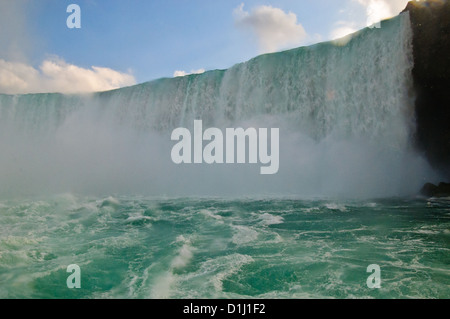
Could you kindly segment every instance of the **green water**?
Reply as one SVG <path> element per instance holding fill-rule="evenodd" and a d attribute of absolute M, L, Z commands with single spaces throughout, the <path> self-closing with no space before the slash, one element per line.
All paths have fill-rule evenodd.
<path fill-rule="evenodd" d="M 159 199 L 137 197 L 91 198 L 63 195 L 44 199 L 0 201 L 0 298 L 276 298 L 450 298 L 450 202 L 445 200 L 405 199 L 392 199 L 365 201 L 275 199 Z M 367 285 L 367 267 L 372 264 L 380 265 L 381 289 L 370 289 Z M 68 289 L 66 282 L 68 276 L 67 265 L 79 264 L 81 289 Z"/>

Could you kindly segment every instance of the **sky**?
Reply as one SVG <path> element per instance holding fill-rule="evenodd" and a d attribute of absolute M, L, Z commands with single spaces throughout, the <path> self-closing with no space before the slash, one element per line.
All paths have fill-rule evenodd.
<path fill-rule="evenodd" d="M 0 93 L 11 94 L 50 92 L 73 93 L 103 91 L 145 82 L 164 77 L 182 76 L 217 69 L 225 69 L 261 54 L 284 50 L 339 38 L 382 20 L 396 15 L 406 7 L 408 0 L 181 0 L 0 0 Z M 75 11 L 67 9 L 72 4 L 78 5 L 80 15 L 75 17 Z M 80 22 L 80 28 L 68 28 L 68 19 L 71 23 Z"/>

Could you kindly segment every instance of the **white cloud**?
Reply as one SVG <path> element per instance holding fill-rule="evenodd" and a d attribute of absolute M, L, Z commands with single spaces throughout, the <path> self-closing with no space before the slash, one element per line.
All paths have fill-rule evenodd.
<path fill-rule="evenodd" d="M 39 42 L 39 38 L 33 31 L 32 27 L 28 25 L 27 12 L 31 0 L 16 0 L 12 1 L 0 0 L 0 93 L 14 94 L 27 93 L 57 92 L 64 93 L 77 93 L 109 90 L 137 83 L 135 79 L 130 73 L 123 73 L 107 68 L 94 66 L 90 68 L 84 68 L 68 63 L 58 58 L 50 58 L 43 61 L 39 67 L 35 67 L 26 62 L 33 56 L 33 46 Z"/>
<path fill-rule="evenodd" d="M 352 0 L 356 1 L 365 7 L 366 7 L 367 21 L 367 26 L 373 25 L 373 24 L 378 22 L 384 19 L 390 18 L 400 13 L 406 6 L 409 0 Z"/>
<path fill-rule="evenodd" d="M 355 23 L 354 22 L 342 21 L 338 21 L 335 25 L 335 29 L 331 32 L 330 36 L 332 40 L 334 40 L 342 38 L 348 35 L 357 31 L 358 29 Z"/>
<path fill-rule="evenodd" d="M 57 92 L 62 93 L 80 93 L 100 91 L 105 91 L 131 85 L 136 84 L 134 76 L 128 73 L 122 73 L 109 68 L 93 66 L 88 69 L 69 64 L 63 60 L 56 58 L 52 58 L 42 62 L 38 69 L 25 63 L 17 62 L 9 62 L 0 58 L 0 93 L 12 94 L 31 93 Z"/>
<path fill-rule="evenodd" d="M 180 77 L 192 74 L 201 74 L 205 72 L 205 69 L 199 69 L 197 70 L 193 70 L 190 72 L 189 73 L 185 71 L 175 71 L 173 76 L 176 77 Z"/>
<path fill-rule="evenodd" d="M 297 20 L 297 16 L 291 12 L 287 13 L 280 9 L 269 6 L 259 6 L 255 8 L 250 12 L 244 11 L 244 5 L 243 3 L 234 10 L 235 23 L 240 27 L 252 31 L 256 36 L 260 46 L 261 51 L 265 53 L 270 52 L 274 52 L 281 49 L 298 46 L 306 39 L 307 35 L 303 27 Z"/>
<path fill-rule="evenodd" d="M 338 13 L 343 14 L 352 14 L 347 21 L 339 21 L 334 24 L 334 28 L 329 35 L 332 40 L 341 39 L 344 45 L 350 38 L 346 36 L 357 31 L 358 30 L 368 26 L 380 26 L 376 24 L 385 19 L 391 18 L 399 14 L 406 6 L 409 0 L 350 0 L 349 4 L 357 4 L 362 6 L 365 11 L 365 16 L 361 17 L 360 15 L 356 16 L 354 14 L 355 11 L 347 9 L 343 9 Z"/>

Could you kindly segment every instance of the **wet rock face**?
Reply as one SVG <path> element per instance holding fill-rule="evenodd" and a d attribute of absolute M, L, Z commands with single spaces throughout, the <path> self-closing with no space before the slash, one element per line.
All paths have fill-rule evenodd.
<path fill-rule="evenodd" d="M 437 186 L 433 184 L 429 183 L 428 183 L 423 186 L 423 187 L 421 191 L 421 195 L 428 197 L 450 197 L 450 184 L 446 183 L 441 183 Z"/>
<path fill-rule="evenodd" d="M 410 1 L 404 11 L 409 11 L 414 35 L 413 40 L 414 67 L 413 74 L 416 97 L 416 119 L 417 123 L 416 140 L 417 147 L 424 153 L 431 164 L 442 172 L 446 178 L 450 180 L 450 0 L 429 0 L 420 2 Z"/>

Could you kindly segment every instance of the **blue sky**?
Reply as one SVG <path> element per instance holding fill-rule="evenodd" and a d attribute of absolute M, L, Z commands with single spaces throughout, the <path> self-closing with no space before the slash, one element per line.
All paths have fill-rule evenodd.
<path fill-rule="evenodd" d="M 393 16 L 406 6 L 407 0 L 276 0 L 270 1 L 248 0 L 42 0 L 0 0 L 0 93 L 8 93 L 42 91 L 64 91 L 63 78 L 71 78 L 73 82 L 91 76 L 103 77 L 97 86 L 93 86 L 92 90 L 108 89 L 107 83 L 113 86 L 121 86 L 144 82 L 162 77 L 173 77 L 175 71 L 185 71 L 223 69 L 263 53 L 281 50 L 328 40 L 366 26 L 371 18 Z M 71 14 L 66 12 L 67 6 L 73 3 L 81 7 L 81 29 L 68 29 L 66 19 Z M 78 73 L 69 70 L 71 66 L 76 66 Z M 36 83 L 43 83 L 48 80 L 47 86 L 41 87 Z M 25 74 L 34 74 L 30 80 Z M 125 73 L 128 77 L 120 78 Z M 93 66 L 103 69 L 92 69 Z"/>

